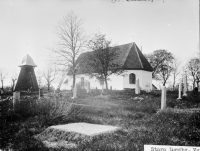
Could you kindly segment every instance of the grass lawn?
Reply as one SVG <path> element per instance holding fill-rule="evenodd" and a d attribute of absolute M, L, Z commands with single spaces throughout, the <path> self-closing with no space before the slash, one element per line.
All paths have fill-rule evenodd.
<path fill-rule="evenodd" d="M 69 133 L 63 138 L 67 141 L 79 144 L 77 148 L 68 150 L 125 150 L 142 151 L 144 147 L 144 144 L 165 145 L 194 146 L 200 146 L 200 115 L 199 110 L 195 111 L 188 109 L 188 104 L 192 104 L 191 98 L 180 101 L 182 102 L 176 100 L 177 94 L 168 94 L 167 98 L 168 106 L 173 107 L 159 112 L 160 106 L 160 95 L 151 93 L 149 94 L 145 93 L 137 96 L 132 94 L 126 94 L 117 92 L 107 96 L 93 96 L 77 99 L 73 105 L 71 111 L 68 115 L 68 118 L 61 118 L 54 121 L 41 124 L 38 115 L 23 116 L 18 114 L 14 114 L 6 118 L 7 121 L 1 124 L 2 129 L 0 133 L 1 139 L 1 144 L 0 148 L 12 148 L 15 150 L 62 150 L 62 148 L 56 149 L 47 149 L 41 142 L 34 139 L 33 136 L 42 132 L 49 126 L 59 124 L 63 124 L 79 122 L 83 122 L 96 124 L 111 125 L 121 127 L 122 129 L 116 132 L 108 134 L 103 134 L 93 138 L 84 137 L 80 140 L 79 138 L 72 138 Z M 51 135 L 52 141 L 64 139 L 58 136 L 60 135 Z M 135 99 L 135 97 L 140 97 L 144 99 L 139 98 Z"/>

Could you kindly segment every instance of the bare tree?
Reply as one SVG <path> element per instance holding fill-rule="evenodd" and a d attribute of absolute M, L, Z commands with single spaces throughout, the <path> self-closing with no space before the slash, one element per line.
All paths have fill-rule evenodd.
<path fill-rule="evenodd" d="M 173 90 L 175 90 L 175 87 L 177 76 L 181 73 L 180 68 L 180 61 L 176 58 L 175 57 L 172 64 L 172 68 L 174 69 L 172 69 L 173 83 Z"/>
<path fill-rule="evenodd" d="M 117 47 L 111 47 L 111 41 L 107 40 L 106 39 L 104 34 L 98 33 L 94 35 L 94 36 L 89 42 L 89 47 L 94 51 L 87 53 L 87 69 L 91 70 L 89 71 L 87 71 L 88 74 L 93 77 L 93 76 L 97 78 L 97 79 L 101 81 L 105 81 L 106 86 L 106 90 L 108 90 L 108 77 L 113 74 L 118 74 L 122 73 L 123 69 L 123 67 L 115 60 L 117 59 L 119 54 L 117 53 L 119 48 Z"/>
<path fill-rule="evenodd" d="M 192 58 L 192 60 L 191 58 L 187 64 L 187 70 L 188 70 L 190 75 L 192 78 L 193 89 L 195 87 L 195 83 L 196 84 L 198 88 L 200 81 L 200 75 L 198 73 L 200 70 L 200 65 L 199 67 L 200 60 L 197 58 Z"/>
<path fill-rule="evenodd" d="M 59 91 L 64 81 L 67 74 L 67 70 L 65 68 L 59 71 L 60 78 L 59 79 L 59 83 L 57 88 Z"/>
<path fill-rule="evenodd" d="M 11 82 L 11 87 L 12 91 L 14 91 L 15 85 L 15 83 L 17 79 L 17 73 L 15 72 L 13 72 L 11 78 L 12 84 Z"/>
<path fill-rule="evenodd" d="M 168 67 L 169 64 L 171 64 L 174 58 L 171 52 L 166 51 L 168 50 L 162 49 L 160 50 L 155 50 L 153 53 L 145 55 L 147 59 L 151 65 L 153 69 L 152 76 L 154 79 L 159 80 L 160 80 L 160 77 L 157 75 L 159 75 L 161 71 L 165 71 L 167 73 L 165 74 L 164 75 L 168 74 L 168 72 L 171 70 L 166 70 L 164 70 Z M 166 78 L 168 79 L 168 76 L 166 76 L 167 77 L 163 79 L 167 79 Z"/>
<path fill-rule="evenodd" d="M 38 85 L 40 89 L 43 83 L 43 72 L 41 70 L 37 69 L 36 72 L 36 77 L 38 84 Z"/>
<path fill-rule="evenodd" d="M 164 85 L 168 82 L 167 81 L 169 78 L 171 74 L 171 73 L 173 70 L 172 66 L 168 64 L 167 66 L 166 64 L 161 66 L 160 65 L 160 70 L 158 74 L 159 78 L 162 82 L 163 86 L 166 86 Z"/>
<path fill-rule="evenodd" d="M 73 77 L 73 87 L 74 89 L 76 76 L 77 59 L 81 52 L 82 53 L 83 52 L 87 42 L 85 34 L 83 29 L 82 26 L 83 23 L 82 20 L 77 17 L 73 12 L 69 12 L 66 16 L 63 17 L 63 21 L 60 24 L 57 31 L 57 35 L 59 39 L 58 46 L 56 49 L 52 49 L 55 55 L 54 63 L 65 68 L 66 68 L 72 73 Z"/>
<path fill-rule="evenodd" d="M 162 80 L 163 87 L 164 85 L 165 87 L 165 85 L 171 74 L 172 70 L 173 70 L 172 65 L 174 58 L 173 54 L 172 53 L 167 51 L 168 50 L 156 50 L 152 53 L 147 55 L 146 56 L 149 62 L 153 68 L 152 77 L 157 80 Z"/>
<path fill-rule="evenodd" d="M 0 71 L 0 79 L 2 87 L 0 88 L 4 89 L 4 84 L 3 86 L 4 82 L 4 81 L 6 77 L 7 73 L 5 69 L 1 68 Z"/>
<path fill-rule="evenodd" d="M 50 90 L 50 88 L 52 83 L 55 79 L 58 72 L 55 66 L 49 65 L 47 67 L 43 72 L 43 76 L 46 82 L 48 89 L 49 92 Z"/>

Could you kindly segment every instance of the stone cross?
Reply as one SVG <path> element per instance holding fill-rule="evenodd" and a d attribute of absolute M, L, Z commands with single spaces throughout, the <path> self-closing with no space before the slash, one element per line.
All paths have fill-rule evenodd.
<path fill-rule="evenodd" d="M 161 109 L 165 109 L 166 107 L 166 87 L 164 85 L 162 88 L 161 102 Z"/>
<path fill-rule="evenodd" d="M 184 85 L 183 96 L 187 96 L 187 92 L 186 94 L 187 90 L 187 78 L 185 74 L 183 81 Z"/>
<path fill-rule="evenodd" d="M 140 88 L 139 83 L 139 79 L 137 79 L 136 82 L 136 89 L 135 93 L 138 94 L 140 94 Z"/>
<path fill-rule="evenodd" d="M 181 89 L 182 85 L 183 84 L 179 83 L 179 94 L 178 92 L 179 95 L 177 99 L 181 99 Z"/>

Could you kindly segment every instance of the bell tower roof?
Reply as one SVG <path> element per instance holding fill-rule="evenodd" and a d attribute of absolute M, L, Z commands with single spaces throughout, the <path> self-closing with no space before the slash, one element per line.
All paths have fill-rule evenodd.
<path fill-rule="evenodd" d="M 29 66 L 36 67 L 37 66 L 34 62 L 32 58 L 27 54 L 28 55 L 24 56 L 24 58 L 22 60 L 21 65 L 20 63 L 19 67 L 25 66 Z"/>

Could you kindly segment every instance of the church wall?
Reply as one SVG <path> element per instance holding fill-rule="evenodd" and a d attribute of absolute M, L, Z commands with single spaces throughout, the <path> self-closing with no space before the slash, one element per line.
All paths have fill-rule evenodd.
<path fill-rule="evenodd" d="M 146 90 L 150 89 L 151 91 L 152 87 L 152 72 L 145 71 L 141 70 L 126 70 L 125 72 L 120 75 L 114 75 L 114 74 L 108 77 L 109 78 L 108 83 L 108 88 L 110 89 L 111 85 L 113 90 L 122 90 L 125 88 L 135 89 L 136 87 L 136 83 L 134 84 L 130 84 L 129 81 L 129 76 L 132 72 L 133 73 L 136 75 L 136 81 L 138 78 L 140 82 L 140 86 L 142 90 Z M 99 82 L 95 77 L 91 78 L 88 76 L 84 74 L 80 74 L 76 76 L 76 83 L 81 83 L 81 79 L 83 76 L 84 80 L 84 83 L 90 82 L 90 88 L 93 89 L 97 89 L 95 88 L 102 89 L 102 87 Z M 68 76 L 68 83 L 66 89 L 71 89 L 72 84 L 73 80 L 72 81 L 72 76 Z M 104 88 L 106 88 L 105 83 L 104 84 Z"/>
<path fill-rule="evenodd" d="M 111 86 L 113 90 L 123 90 L 123 77 L 118 75 L 112 75 L 108 77 L 108 86 L 109 90 Z M 91 78 L 89 76 L 82 74 L 78 75 L 77 75 L 76 79 L 76 83 L 80 83 L 81 81 L 81 77 L 84 77 L 84 81 L 86 82 L 89 81 L 90 83 L 90 88 L 93 89 L 97 89 L 95 88 L 102 89 L 102 87 L 99 82 L 95 77 Z M 104 83 L 104 89 L 106 88 L 105 81 Z"/>
<path fill-rule="evenodd" d="M 134 73 L 136 77 L 136 80 L 139 79 L 139 81 L 141 89 L 146 90 L 149 88 L 152 89 L 152 72 L 145 71 L 141 70 L 127 70 L 124 72 L 123 83 L 123 87 L 126 88 L 135 89 L 136 87 L 136 83 L 134 84 L 130 84 L 129 81 L 129 75 L 132 73 Z"/>
<path fill-rule="evenodd" d="M 84 79 L 84 83 L 90 82 L 90 88 L 93 89 L 97 89 L 95 88 L 102 89 L 102 87 L 99 82 L 95 77 L 92 78 L 87 75 L 83 74 L 80 74 L 76 76 L 76 84 L 81 83 L 81 78 L 83 77 Z M 109 90 L 110 89 L 111 85 L 113 90 L 123 90 L 123 77 L 121 76 L 115 75 L 111 75 L 110 77 L 109 75 L 108 86 Z M 73 81 L 72 76 L 68 76 L 67 78 L 68 80 L 68 84 L 63 84 L 61 88 L 61 89 L 65 89 L 70 90 L 72 86 Z M 104 84 L 104 90 L 106 87 L 104 82 Z"/>

